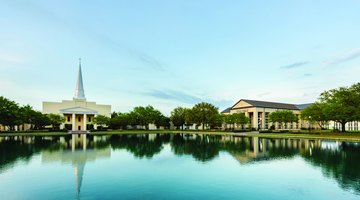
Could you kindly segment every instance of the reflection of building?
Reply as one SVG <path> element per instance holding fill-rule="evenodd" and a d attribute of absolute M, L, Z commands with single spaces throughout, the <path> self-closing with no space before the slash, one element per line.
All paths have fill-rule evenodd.
<path fill-rule="evenodd" d="M 63 164 L 71 164 L 73 168 L 73 172 L 75 177 L 75 185 L 77 194 L 79 198 L 79 196 L 83 178 L 85 164 L 88 162 L 91 162 L 101 158 L 111 158 L 111 148 L 109 147 L 104 148 L 100 149 L 87 149 L 87 143 L 88 143 L 86 134 L 81 134 L 79 137 L 77 134 L 73 134 L 71 139 L 69 142 L 71 145 L 71 150 L 47 151 L 42 151 L 42 163 L 48 163 L 59 162 Z M 65 143 L 64 139 L 61 139 L 61 143 Z M 78 149 L 81 145 L 82 149 Z M 94 143 L 96 140 L 94 137 Z"/>
<path fill-rule="evenodd" d="M 43 113 L 48 114 L 50 113 L 63 115 L 65 118 L 65 123 L 61 125 L 61 129 L 65 127 L 70 130 L 87 130 L 93 128 L 93 118 L 97 115 L 104 115 L 110 117 L 111 113 L 111 105 L 100 105 L 93 102 L 86 101 L 83 83 L 81 67 L 81 62 L 79 62 L 79 68 L 77 81 L 76 85 L 75 94 L 73 100 L 64 100 L 61 102 L 43 102 Z M 96 125 L 94 128 L 96 129 Z"/>
<path fill-rule="evenodd" d="M 260 101 L 242 99 L 231 107 L 228 108 L 221 113 L 226 114 L 231 114 L 240 112 L 245 113 L 246 116 L 250 118 L 250 124 L 252 128 L 259 129 L 268 129 L 273 124 L 277 129 L 281 129 L 280 124 L 276 123 L 274 124 L 270 123 L 268 118 L 269 114 L 275 111 L 280 110 L 288 110 L 292 111 L 296 115 L 300 116 L 300 110 L 312 104 L 303 104 L 299 105 L 282 103 L 272 102 Z M 298 129 L 302 127 L 307 127 L 307 123 L 299 119 L 299 122 L 289 123 L 285 124 L 285 129 Z"/>
<path fill-rule="evenodd" d="M 313 148 L 321 148 L 324 143 L 320 140 L 296 139 L 271 139 L 255 137 L 246 137 L 228 136 L 221 138 L 223 142 L 229 141 L 237 144 L 240 143 L 246 147 L 243 151 L 236 150 L 234 151 L 229 150 L 229 153 L 238 161 L 242 164 L 250 163 L 256 161 L 263 161 L 278 157 L 285 157 L 297 153 L 309 152 L 311 156 Z"/>

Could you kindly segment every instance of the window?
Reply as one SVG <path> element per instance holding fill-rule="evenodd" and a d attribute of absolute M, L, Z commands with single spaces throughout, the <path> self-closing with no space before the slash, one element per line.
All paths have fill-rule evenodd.
<path fill-rule="evenodd" d="M 91 122 L 91 117 L 88 117 L 88 122 Z"/>
<path fill-rule="evenodd" d="M 67 116 L 67 122 L 70 122 L 70 116 Z"/>
<path fill-rule="evenodd" d="M 78 122 L 81 122 L 81 117 L 78 117 Z"/>

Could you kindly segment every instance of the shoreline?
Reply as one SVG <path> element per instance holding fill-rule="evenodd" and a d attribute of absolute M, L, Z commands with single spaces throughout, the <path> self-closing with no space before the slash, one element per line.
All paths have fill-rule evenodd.
<path fill-rule="evenodd" d="M 232 132 L 210 131 L 201 131 L 167 130 L 120 130 L 116 131 L 103 131 L 91 132 L 90 135 L 111 135 L 134 134 L 156 134 L 161 133 L 166 134 L 182 134 L 180 133 L 189 134 L 198 134 L 215 135 L 219 135 L 245 137 L 254 137 L 274 139 L 303 139 L 320 140 L 318 139 L 327 140 L 332 140 L 348 142 L 360 142 L 360 133 L 324 133 L 260 133 L 256 131 L 252 132 Z M 1 133 L 0 131 L 0 137 L 23 136 L 66 136 L 71 134 L 65 132 L 29 132 Z"/>

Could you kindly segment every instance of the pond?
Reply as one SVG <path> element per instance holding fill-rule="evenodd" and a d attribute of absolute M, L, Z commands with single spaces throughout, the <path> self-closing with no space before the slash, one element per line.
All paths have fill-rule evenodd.
<path fill-rule="evenodd" d="M 71 135 L 64 137 L 0 137 L 0 199 L 201 199 L 348 199 L 360 199 L 360 143 L 313 140 L 285 139 L 270 139 L 253 137 L 182 134 L 133 134 L 129 135 L 96 136 L 88 135 Z"/>

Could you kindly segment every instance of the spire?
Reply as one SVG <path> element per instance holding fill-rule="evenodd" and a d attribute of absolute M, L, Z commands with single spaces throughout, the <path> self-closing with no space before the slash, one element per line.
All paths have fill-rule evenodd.
<path fill-rule="evenodd" d="M 85 99 L 85 94 L 83 86 L 82 74 L 81 67 L 81 58 L 79 58 L 79 68 L 77 81 L 75 90 L 75 94 L 74 99 L 76 99 L 85 100 L 86 98 Z"/>

